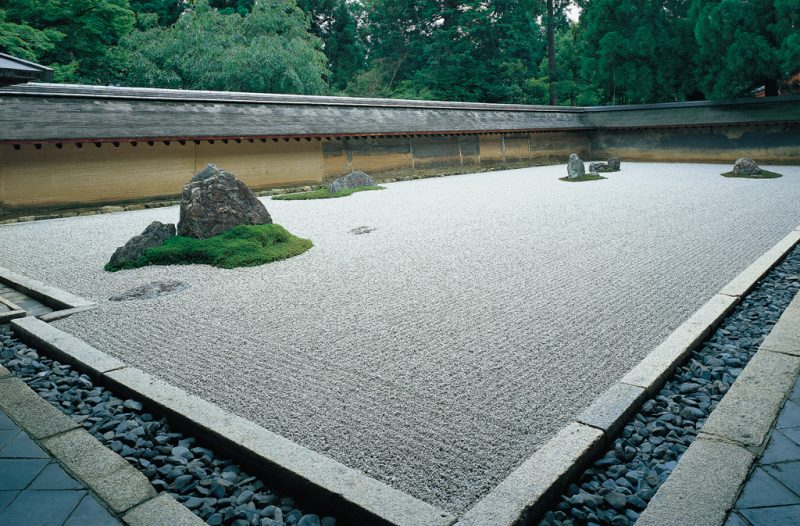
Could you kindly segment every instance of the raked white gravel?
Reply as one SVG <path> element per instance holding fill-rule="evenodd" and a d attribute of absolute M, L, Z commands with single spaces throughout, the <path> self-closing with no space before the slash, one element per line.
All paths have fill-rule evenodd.
<path fill-rule="evenodd" d="M 360 193 L 344 199 L 312 201 L 264 201 L 275 221 L 316 244 L 310 251 L 293 259 L 253 268 L 223 270 L 205 266 L 155 267 L 109 274 L 101 269 L 115 248 L 153 221 L 177 222 L 178 207 L 0 226 L 0 265 L 98 302 L 100 308 L 56 322 L 57 326 L 106 352 L 298 442 L 451 512 L 460 513 L 481 497 L 645 355 L 705 301 L 800 222 L 800 167 L 766 167 L 786 175 L 770 181 L 721 178 L 730 165 L 623 163 L 623 171 L 597 182 L 569 183 L 556 179 L 567 173 L 563 165 L 387 184 L 386 191 Z M 155 300 L 111 302 L 107 298 L 159 278 L 190 282 L 191 289 Z M 363 225 L 377 230 L 356 236 L 349 230 Z"/>

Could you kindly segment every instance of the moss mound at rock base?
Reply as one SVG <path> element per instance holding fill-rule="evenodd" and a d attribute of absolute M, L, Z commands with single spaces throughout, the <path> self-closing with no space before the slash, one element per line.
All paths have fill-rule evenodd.
<path fill-rule="evenodd" d="M 162 245 L 145 250 L 142 256 L 136 260 L 124 262 L 114 266 L 107 264 L 104 270 L 111 271 L 136 268 L 151 265 L 172 265 L 205 264 L 223 268 L 230 268 L 255 266 L 292 257 L 301 254 L 311 248 L 313 244 L 310 240 L 296 237 L 277 224 L 266 224 L 262 225 L 241 225 L 211 238 L 203 239 L 181 236 L 175 236 L 166 240 Z"/>
<path fill-rule="evenodd" d="M 720 174 L 725 177 L 736 178 L 759 179 L 770 179 L 782 177 L 782 174 L 777 173 L 762 169 L 759 169 L 758 175 L 752 175 L 750 176 L 737 174 L 732 171 Z"/>
<path fill-rule="evenodd" d="M 323 199 L 327 199 L 345 197 L 357 192 L 377 190 L 382 190 L 386 187 L 376 186 L 363 186 L 347 189 L 346 189 L 333 193 L 326 187 L 309 192 L 305 192 L 275 196 L 271 199 L 278 200 L 300 200 Z"/>
<path fill-rule="evenodd" d="M 598 175 L 585 174 L 585 175 L 574 178 L 565 177 L 559 178 L 559 180 L 569 182 L 578 182 L 593 181 L 606 179 L 608 178 Z"/>

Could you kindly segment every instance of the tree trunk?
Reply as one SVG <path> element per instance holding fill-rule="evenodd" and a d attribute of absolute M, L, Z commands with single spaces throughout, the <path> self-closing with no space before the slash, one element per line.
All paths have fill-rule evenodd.
<path fill-rule="evenodd" d="M 548 55 L 549 77 L 549 93 L 550 105 L 554 106 L 558 104 L 556 85 L 557 80 L 556 75 L 555 40 L 554 39 L 554 4 L 553 0 L 547 0 L 547 37 Z"/>
<path fill-rule="evenodd" d="M 766 79 L 765 82 L 765 97 L 778 96 L 778 83 L 776 79 Z"/>

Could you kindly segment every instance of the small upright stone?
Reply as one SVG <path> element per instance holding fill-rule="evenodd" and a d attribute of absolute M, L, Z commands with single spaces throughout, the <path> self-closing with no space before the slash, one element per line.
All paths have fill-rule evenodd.
<path fill-rule="evenodd" d="M 272 219 L 263 204 L 244 183 L 231 174 L 211 164 L 195 175 L 183 188 L 180 207 L 180 219 L 177 230 L 179 235 L 203 239 L 215 236 L 240 225 L 255 225 L 272 223 Z"/>
<path fill-rule="evenodd" d="M 568 178 L 573 179 L 581 177 L 585 175 L 585 170 L 583 161 L 579 158 L 577 154 L 572 153 L 569 157 L 567 166 L 568 174 Z"/>
<path fill-rule="evenodd" d="M 328 185 L 328 188 L 331 193 L 336 193 L 342 190 L 366 186 L 375 186 L 375 182 L 369 175 L 361 171 L 354 171 L 344 176 L 337 178 Z"/>
<path fill-rule="evenodd" d="M 109 266 L 116 267 L 126 262 L 135 261 L 141 256 L 146 249 L 159 246 L 176 234 L 176 229 L 174 224 L 164 224 L 155 220 L 139 235 L 132 237 L 124 246 L 117 248 L 112 255 L 109 262 Z"/>
<path fill-rule="evenodd" d="M 752 159 L 746 158 L 740 158 L 735 161 L 733 170 L 734 174 L 740 176 L 758 176 L 760 172 L 758 165 Z"/>
<path fill-rule="evenodd" d="M 615 171 L 619 171 L 621 168 L 621 161 L 619 157 L 613 157 L 608 159 L 607 164 L 611 169 Z"/>

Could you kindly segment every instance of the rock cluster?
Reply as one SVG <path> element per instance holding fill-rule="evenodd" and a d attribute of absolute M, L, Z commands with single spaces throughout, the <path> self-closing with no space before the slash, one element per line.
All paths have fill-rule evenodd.
<path fill-rule="evenodd" d="M 558 504 L 543 516 L 540 526 L 572 526 L 590 523 L 624 526 L 631 525 L 675 467 L 679 458 L 694 440 L 708 417 L 741 372 L 786 308 L 800 289 L 800 247 L 796 247 L 781 264 L 771 271 L 723 321 L 715 332 L 689 356 L 688 362 L 678 369 L 656 396 L 646 401 L 603 457 L 598 460 L 562 495 Z"/>
<path fill-rule="evenodd" d="M 136 400 L 119 398 L 107 389 L 95 385 L 87 375 L 78 373 L 69 366 L 38 355 L 36 351 L 13 339 L 6 328 L 0 328 L 0 362 L 53 405 L 79 423 L 101 442 L 123 457 L 147 476 L 157 491 L 168 493 L 211 526 L 284 526 L 336 526 L 335 518 L 302 512 L 291 497 L 278 495 L 257 478 L 248 473 L 232 460 L 201 444 L 194 438 L 175 431 L 166 419 L 145 411 L 142 403 Z"/>
<path fill-rule="evenodd" d="M 174 224 L 164 224 L 155 220 L 139 235 L 133 237 L 123 246 L 116 249 L 109 261 L 110 266 L 115 267 L 128 261 L 134 261 L 141 257 L 145 249 L 161 245 L 168 239 L 176 235 L 176 228 Z"/>
<path fill-rule="evenodd" d="M 611 157 L 613 158 L 608 159 L 607 163 L 591 163 L 589 166 L 589 172 L 598 173 L 616 172 L 620 170 L 621 162 L 620 158 L 616 157 Z"/>
<path fill-rule="evenodd" d="M 756 163 L 751 159 L 742 157 L 736 160 L 734 164 L 733 172 L 735 175 L 742 176 L 755 177 L 759 175 L 760 169 Z"/>
<path fill-rule="evenodd" d="M 183 187 L 180 208 L 180 218 L 177 230 L 179 235 L 203 239 L 215 236 L 240 225 L 255 225 L 272 223 L 272 219 L 263 204 L 244 183 L 231 174 L 218 168 L 214 164 L 210 164 L 198 173 Z"/>
<path fill-rule="evenodd" d="M 568 163 L 567 164 L 568 178 L 573 179 L 581 177 L 585 175 L 585 170 L 584 163 L 576 153 L 572 153 L 569 157 Z"/>
<path fill-rule="evenodd" d="M 354 171 L 344 176 L 337 178 L 328 185 L 328 188 L 331 193 L 336 193 L 342 190 L 365 186 L 375 186 L 375 181 L 367 174 L 361 171 Z"/>

